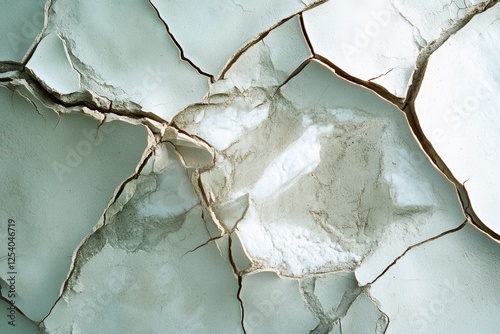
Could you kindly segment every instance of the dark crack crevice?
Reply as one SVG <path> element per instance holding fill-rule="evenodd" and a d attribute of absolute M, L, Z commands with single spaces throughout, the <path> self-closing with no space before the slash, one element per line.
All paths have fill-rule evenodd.
<path fill-rule="evenodd" d="M 241 293 L 243 285 L 243 279 L 242 275 L 238 272 L 236 264 L 233 257 L 232 250 L 232 236 L 228 234 L 228 249 L 229 259 L 233 272 L 237 279 L 238 283 L 238 285 L 237 298 L 240 305 L 241 311 L 241 326 L 244 334 L 246 334 L 247 333 L 245 328 L 244 321 L 245 314 L 244 305 L 243 301 L 241 297 Z"/>
<path fill-rule="evenodd" d="M 351 75 L 333 63 L 328 59 L 321 55 L 315 53 L 314 58 L 335 72 L 339 76 L 344 79 L 348 81 L 364 87 L 380 96 L 382 98 L 390 102 L 399 108 L 402 108 L 404 100 L 396 96 L 391 93 L 383 86 L 378 84 L 371 81 L 367 81 L 363 80 Z"/>
<path fill-rule="evenodd" d="M 391 68 L 390 70 L 386 71 L 386 72 L 379 75 L 375 77 L 373 77 L 367 80 L 369 82 L 375 80 L 384 76 L 388 74 L 394 70 L 396 68 Z"/>
<path fill-rule="evenodd" d="M 402 99 L 392 94 L 384 87 L 370 81 L 376 78 L 365 81 L 353 76 L 346 72 L 326 58 L 318 54 L 313 54 L 312 58 L 305 61 L 280 85 L 278 89 L 285 85 L 305 67 L 310 60 L 314 59 L 331 69 L 339 76 L 348 81 L 364 87 L 374 92 L 381 97 L 397 106 L 406 116 L 407 120 L 412 131 L 417 140 L 421 145 L 424 152 L 432 162 L 448 179 L 456 188 L 460 201 L 465 213 L 471 220 L 474 226 L 487 234 L 496 241 L 500 241 L 500 235 L 494 232 L 484 224 L 474 211 L 470 202 L 470 198 L 463 184 L 459 182 L 438 154 L 429 140 L 428 140 L 423 131 L 417 116 L 414 103 L 422 83 L 430 56 L 452 36 L 462 28 L 475 16 L 484 12 L 499 2 L 499 0 L 489 0 L 471 7 L 469 11 L 462 19 L 458 20 L 437 39 L 421 49 L 416 62 L 416 69 L 413 74 L 407 93 L 406 98 Z M 307 33 L 303 20 L 300 21 L 302 31 L 307 42 L 310 50 L 314 52 L 314 50 Z M 386 73 L 384 75 L 393 70 L 393 68 Z"/>
<path fill-rule="evenodd" d="M 475 212 L 471 203 L 469 195 L 463 183 L 458 180 L 437 152 L 433 145 L 424 132 L 417 115 L 415 104 L 419 91 L 424 79 L 427 66 L 431 55 L 440 47 L 452 36 L 465 26 L 475 16 L 482 13 L 491 8 L 500 1 L 497 0 L 489 0 L 469 8 L 469 12 L 461 19 L 457 21 L 437 39 L 421 50 L 417 58 L 416 65 L 416 69 L 413 74 L 406 98 L 401 109 L 406 116 L 409 125 L 414 135 L 420 143 L 424 151 L 433 163 L 447 178 L 456 188 L 463 210 L 470 219 L 473 225 L 496 241 L 500 241 L 500 236 L 485 225 Z"/>
<path fill-rule="evenodd" d="M 137 179 L 140 175 L 143 169 L 151 157 L 154 155 L 156 145 L 148 149 L 151 151 L 145 156 L 136 169 L 136 172 L 130 177 L 125 180 L 119 187 L 110 203 L 109 203 L 102 216 L 103 223 L 97 228 L 86 236 L 81 242 L 74 252 L 74 254 L 70 269 L 66 278 L 62 285 L 59 296 L 53 304 L 46 315 L 39 323 L 43 323 L 47 317 L 49 317 L 52 311 L 68 289 L 71 281 L 75 277 L 76 277 L 81 269 L 82 264 L 78 263 L 81 261 L 79 254 L 83 251 L 83 247 L 89 239 L 106 226 L 107 217 L 106 214 L 109 207 L 115 203 L 125 188 L 127 184 L 133 180 Z"/>
<path fill-rule="evenodd" d="M 44 8 L 44 25 L 42 29 L 38 35 L 37 35 L 33 44 L 27 52 L 23 58 L 22 63 L 24 67 L 29 61 L 30 61 L 42 39 L 45 37 L 45 33 L 47 29 L 49 21 L 49 16 L 53 6 L 54 2 L 54 0 L 47 0 L 47 1 Z"/>
<path fill-rule="evenodd" d="M 184 51 L 180 44 L 172 33 L 169 26 L 163 18 L 162 18 L 160 13 L 156 6 L 152 3 L 152 0 L 148 0 L 148 1 L 150 5 L 154 10 L 156 12 L 157 16 L 163 24 L 168 35 L 176 47 L 178 49 L 181 60 L 185 61 L 186 62 L 194 69 L 200 74 L 209 78 L 211 83 L 215 82 L 214 76 L 204 71 L 192 61 L 188 58 L 185 56 Z"/>
<path fill-rule="evenodd" d="M 440 234 L 420 242 L 409 247 L 391 263 L 373 280 L 365 285 L 365 286 L 369 286 L 373 284 L 381 277 L 403 257 L 411 250 L 424 244 L 428 243 L 444 236 L 458 231 L 465 227 L 467 224 L 468 220 L 466 220 L 457 227 L 446 231 L 441 233 Z"/>
<path fill-rule="evenodd" d="M 210 242 L 215 241 L 220 239 L 225 235 L 220 235 L 222 236 L 213 237 L 207 240 L 207 241 L 191 250 L 188 251 L 181 256 L 183 257 L 190 253 L 192 253 L 205 246 L 209 244 Z"/>
<path fill-rule="evenodd" d="M 312 56 L 316 54 L 312 43 L 307 33 L 303 16 L 303 13 L 300 13 L 299 16 L 299 22 L 301 31 L 303 36 L 305 40 L 311 55 Z"/>
<path fill-rule="evenodd" d="M 12 72 L 17 71 L 15 72 L 20 72 L 24 70 L 24 65 L 21 63 L 13 61 L 0 61 L 0 73 Z"/>
<path fill-rule="evenodd" d="M 302 13 L 312 9 L 320 5 L 329 1 L 330 0 L 320 0 L 316 2 L 289 16 L 284 18 L 270 27 L 270 28 L 260 33 L 244 45 L 238 50 L 233 54 L 219 74 L 216 81 L 224 79 L 225 75 L 234 64 L 248 49 L 261 41 L 272 31 L 287 22 L 295 16 L 299 16 L 299 20 L 301 19 Z"/>
<path fill-rule="evenodd" d="M 439 38 L 433 41 L 421 50 L 417 57 L 416 64 L 404 103 L 402 109 L 407 109 L 409 104 L 413 103 L 417 96 L 425 74 L 427 64 L 431 55 L 446 42 L 447 42 L 449 38 L 455 34 L 460 30 L 467 25 L 467 23 L 477 15 L 482 13 L 489 9 L 499 2 L 499 0 L 489 0 L 476 5 L 470 8 L 469 12 L 461 19 L 455 21 L 448 29 L 443 32 Z"/>
<path fill-rule="evenodd" d="M 327 67 L 334 71 L 337 75 L 348 81 L 362 86 L 374 92 L 378 95 L 392 103 L 400 108 L 403 106 L 404 100 L 391 93 L 384 87 L 376 83 L 372 82 L 375 78 L 370 79 L 366 81 L 351 75 L 347 72 L 343 70 L 338 66 L 332 63 L 330 60 L 314 51 L 314 47 L 307 32 L 302 13 L 300 13 L 299 16 L 300 27 L 305 40 L 312 55 L 312 59 L 316 59 Z M 292 74 L 295 75 L 305 66 L 304 63 L 300 65 L 303 66 L 298 72 L 297 70 Z M 280 87 L 287 83 L 291 78 L 289 77 Z M 379 76 L 385 75 L 393 70 L 392 69 L 387 72 Z"/>
<path fill-rule="evenodd" d="M 381 315 L 377 321 L 375 325 L 375 329 L 374 333 L 378 333 L 377 334 L 381 333 L 380 329 L 381 325 L 385 325 L 384 326 L 382 334 L 385 333 L 388 329 L 390 321 L 389 316 L 382 310 L 380 304 L 379 306 L 379 302 L 372 297 L 369 292 L 369 286 L 365 286 L 364 291 L 364 295 L 370 300 L 380 313 Z M 381 319 L 385 319 L 383 320 L 381 322 Z"/>
<path fill-rule="evenodd" d="M 70 94 L 63 96 L 60 95 L 47 89 L 34 74 L 30 69 L 24 67 L 17 78 L 19 80 L 24 80 L 30 88 L 32 93 L 41 101 L 45 101 L 50 104 L 61 106 L 67 109 L 76 108 L 87 108 L 91 110 L 96 111 L 104 115 L 107 114 L 113 114 L 117 116 L 126 117 L 130 119 L 141 120 L 145 118 L 151 120 L 164 124 L 168 124 L 168 122 L 162 118 L 150 112 L 145 112 L 141 110 L 140 106 L 133 108 L 118 107 L 114 106 L 111 100 L 104 98 L 108 101 L 108 105 L 104 106 L 100 103 L 96 102 L 90 92 Z"/>
<path fill-rule="evenodd" d="M 284 81 L 284 82 L 279 85 L 276 90 L 273 96 L 277 93 L 278 93 L 280 89 L 284 86 L 291 80 L 301 72 L 310 62 L 313 58 L 311 57 L 302 62 Z"/>
<path fill-rule="evenodd" d="M 147 164 L 150 158 L 154 156 L 157 146 L 160 143 L 158 142 L 151 147 L 152 148 L 147 148 L 146 151 L 149 150 L 149 152 L 140 162 L 134 174 L 121 183 L 112 200 L 108 206 L 108 209 L 112 205 L 116 203 L 116 202 L 123 192 L 127 186 L 131 181 L 136 180 L 140 177 L 142 171 Z M 107 219 L 105 211 L 103 218 L 104 218 L 103 225 L 107 225 L 106 224 Z"/>

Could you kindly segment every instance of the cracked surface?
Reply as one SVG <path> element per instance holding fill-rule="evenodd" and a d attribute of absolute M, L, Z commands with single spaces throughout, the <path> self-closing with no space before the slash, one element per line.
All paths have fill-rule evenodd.
<path fill-rule="evenodd" d="M 385 87 L 390 94 L 402 98 L 406 96 L 407 88 L 416 64 L 419 53 L 428 51 L 426 47 L 438 41 L 449 30 L 453 31 L 467 18 L 467 14 L 477 7 L 481 10 L 485 4 L 497 1 L 452 1 L 444 0 L 428 2 L 419 2 L 404 0 L 392 0 L 362 1 L 355 6 L 346 0 L 341 1 L 331 1 L 304 14 L 305 25 L 315 51 L 352 75 L 362 80 L 372 82 Z"/>
<path fill-rule="evenodd" d="M 348 1 L 173 1 L 168 0 L 86 1 L 51 0 L 28 3 L 2 1 L 0 64 L 0 196 L 0 305 L 3 310 L 0 333 L 357 333 L 496 333 L 500 327 L 497 283 L 500 278 L 497 164 L 500 160 L 494 145 L 498 136 L 499 48 L 500 5 L 497 0 L 419 2 L 402 0 Z M 6 247 L 14 241 L 7 225 L 15 220 L 15 248 Z M 15 251 L 15 274 L 10 268 Z"/>
<path fill-rule="evenodd" d="M 499 42 L 500 38 L 497 32 L 500 27 L 500 3 L 489 10 L 473 18 L 467 26 L 449 39 L 444 45 L 431 56 L 419 94 L 415 102 L 415 109 L 426 136 L 460 183 L 465 183 L 474 211 L 484 224 L 497 234 L 500 234 L 500 227 L 498 205 L 500 194 L 497 190 L 500 185 L 500 181 L 496 174 L 497 162 L 500 158 L 499 152 L 494 147 L 500 125 L 500 118 L 497 107 L 500 103 L 500 74 L 498 64 L 487 56 L 492 56 L 494 60 L 500 56 Z M 462 73 L 458 80 L 448 80 L 456 72 Z M 448 60 L 451 54 L 456 58 L 452 64 Z M 465 52 L 456 52 L 465 45 L 467 46 Z M 478 36 L 477 31 L 481 32 Z"/>

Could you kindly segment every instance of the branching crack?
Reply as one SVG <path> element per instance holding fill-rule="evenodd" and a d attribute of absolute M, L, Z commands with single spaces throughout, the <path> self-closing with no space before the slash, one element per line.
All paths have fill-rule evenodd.
<path fill-rule="evenodd" d="M 164 26 L 168 35 L 172 41 L 175 45 L 179 52 L 181 60 L 185 61 L 200 74 L 205 76 L 209 78 L 211 83 L 215 83 L 214 77 L 213 75 L 208 73 L 204 71 L 192 61 L 189 58 L 185 57 L 184 51 L 180 44 L 171 32 L 169 27 L 165 20 L 164 21 L 157 8 L 152 2 L 152 0 L 148 0 L 150 6 L 154 9 L 156 13 L 158 18 L 160 19 Z"/>
<path fill-rule="evenodd" d="M 405 101 L 402 109 L 407 109 L 409 104 L 414 102 L 418 93 L 424 77 L 427 64 L 431 55 L 449 39 L 453 35 L 457 33 L 461 29 L 475 16 L 484 12 L 498 3 L 498 0 L 489 0 L 470 7 L 469 11 L 462 19 L 458 20 L 444 32 L 442 34 L 439 38 L 433 41 L 421 50 L 417 58 L 415 68 Z"/>
<path fill-rule="evenodd" d="M 377 78 L 373 78 L 366 81 L 351 75 L 330 61 L 330 60 L 315 52 L 311 41 L 307 32 L 302 13 L 299 14 L 300 27 L 305 40 L 312 55 L 312 57 L 304 61 L 278 88 L 278 90 L 287 83 L 295 76 L 313 59 L 315 59 L 331 69 L 339 76 L 346 80 L 362 86 L 374 92 L 383 98 L 401 108 L 403 105 L 403 99 L 400 98 L 391 93 L 384 87 L 376 83 L 370 81 Z M 378 77 L 385 75 L 395 69 L 394 68 L 386 72 Z"/>
<path fill-rule="evenodd" d="M 498 0 L 489 0 L 471 7 L 468 13 L 462 19 L 455 21 L 455 23 L 437 39 L 422 49 L 417 58 L 416 64 L 416 68 L 413 74 L 411 83 L 409 86 L 407 96 L 401 109 L 405 114 L 410 127 L 413 133 L 422 146 L 424 151 L 434 164 L 448 179 L 456 188 L 464 211 L 476 227 L 486 233 L 495 240 L 500 240 L 500 235 L 494 232 L 485 225 L 477 215 L 472 207 L 468 193 L 464 185 L 456 178 L 440 156 L 426 136 L 419 121 L 415 107 L 415 102 L 424 79 L 426 69 L 431 55 L 453 35 L 463 28 L 474 16 L 484 12 L 498 3 Z"/>
<path fill-rule="evenodd" d="M 310 10 L 320 5 L 329 1 L 330 0 L 320 0 L 304 8 L 298 12 L 291 15 L 281 20 L 272 26 L 268 29 L 262 32 L 243 46 L 232 55 L 223 68 L 217 78 L 216 81 L 224 79 L 225 74 L 227 73 L 232 66 L 249 48 L 263 40 L 271 31 L 277 28 L 299 14 L 299 20 L 303 12 Z"/>
<path fill-rule="evenodd" d="M 118 116 L 123 116 L 132 119 L 141 119 L 145 118 L 164 124 L 168 124 L 165 120 L 158 116 L 152 113 L 139 110 L 134 110 L 118 108 L 113 107 L 112 103 L 105 107 L 97 104 L 96 102 L 87 100 L 88 99 L 83 98 L 76 100 L 66 101 L 46 89 L 40 82 L 30 69 L 23 67 L 23 69 L 19 74 L 18 79 L 24 80 L 29 86 L 37 97 L 41 100 L 57 105 L 61 106 L 67 109 L 75 108 L 87 108 L 98 112 L 102 114 L 114 114 Z"/>

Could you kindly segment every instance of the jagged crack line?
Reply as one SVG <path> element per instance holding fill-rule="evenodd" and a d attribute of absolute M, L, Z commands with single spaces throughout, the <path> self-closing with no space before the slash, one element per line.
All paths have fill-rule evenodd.
<path fill-rule="evenodd" d="M 284 18 L 272 26 L 268 29 L 262 32 L 248 42 L 233 54 L 231 58 L 227 62 L 221 71 L 216 80 L 224 79 L 225 75 L 236 61 L 251 47 L 261 41 L 273 30 L 277 28 L 285 23 L 294 17 L 300 15 L 304 12 L 312 9 L 320 5 L 329 1 L 330 0 L 320 0 L 289 16 Z"/>
<path fill-rule="evenodd" d="M 188 251 L 181 256 L 183 257 L 188 254 L 194 252 L 199 249 L 209 244 L 210 242 L 221 239 L 223 236 L 223 235 L 221 236 L 213 237 L 207 240 L 207 241 L 191 250 Z"/>
<path fill-rule="evenodd" d="M 464 221 L 464 222 L 457 227 L 453 229 L 443 232 L 438 235 L 413 245 L 409 247 L 390 264 L 383 270 L 381 274 L 380 274 L 372 281 L 367 284 L 367 285 L 371 285 L 373 284 L 381 277 L 392 267 L 404 256 L 412 249 L 420 246 L 424 244 L 432 241 L 442 237 L 448 234 L 456 232 L 460 230 L 466 226 L 467 222 L 467 220 Z"/>
<path fill-rule="evenodd" d="M 237 276 L 238 284 L 237 298 L 240 304 L 241 312 L 241 323 L 242 329 L 244 333 L 245 334 L 247 333 L 244 324 L 244 316 L 245 316 L 243 300 L 241 299 L 242 281 L 242 277 L 238 272 L 232 253 L 232 239 L 231 235 L 228 235 L 228 246 L 229 260 L 233 270 L 234 274 Z"/>
<path fill-rule="evenodd" d="M 401 109 L 404 104 L 404 100 L 396 96 L 391 93 L 384 87 L 376 83 L 369 81 L 365 81 L 356 77 L 351 75 L 333 63 L 328 59 L 321 55 L 316 54 L 312 57 L 332 70 L 339 76 L 344 79 L 348 81 L 364 87 L 369 90 L 375 93 L 384 99 L 390 102 L 396 106 Z"/>
<path fill-rule="evenodd" d="M 171 32 L 169 27 L 165 20 L 164 21 L 157 8 L 152 2 L 152 0 L 148 0 L 148 1 L 150 5 L 155 11 L 159 19 L 160 19 L 164 26 L 168 35 L 172 41 L 175 45 L 179 52 L 181 60 L 185 61 L 200 74 L 205 76 L 209 78 L 211 83 L 215 83 L 214 77 L 213 75 L 208 73 L 204 71 L 192 61 L 189 58 L 185 57 L 184 51 L 181 46 L 179 42 L 176 39 Z"/>
<path fill-rule="evenodd" d="M 465 26 L 476 15 L 483 13 L 490 8 L 499 2 L 498 0 L 490 0 L 471 7 L 470 11 L 460 20 L 442 34 L 440 38 L 432 42 L 421 51 L 417 57 L 416 68 L 413 75 L 403 107 L 401 109 L 405 114 L 409 125 L 414 135 L 421 145 L 425 153 L 433 163 L 447 178 L 456 187 L 463 210 L 470 218 L 473 225 L 498 243 L 500 236 L 485 225 L 475 212 L 471 204 L 469 195 L 463 184 L 459 182 L 439 155 L 430 141 L 425 135 L 417 115 L 415 107 L 415 102 L 424 79 L 427 66 L 431 55 L 453 35 Z"/>

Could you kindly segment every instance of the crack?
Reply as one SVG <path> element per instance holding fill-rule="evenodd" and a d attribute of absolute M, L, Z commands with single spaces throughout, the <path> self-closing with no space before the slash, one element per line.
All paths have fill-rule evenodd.
<path fill-rule="evenodd" d="M 229 233 L 228 238 L 228 248 L 229 260 L 233 270 L 234 275 L 236 276 L 238 281 L 238 285 L 237 298 L 240 304 L 241 312 L 241 326 L 244 334 L 246 334 L 247 333 L 244 325 L 244 315 L 245 317 L 244 305 L 243 301 L 241 297 L 242 283 L 242 275 L 238 272 L 237 267 L 234 260 L 232 252 L 232 237 Z"/>
<path fill-rule="evenodd" d="M 104 216 L 103 225 L 106 225 L 106 213 L 108 208 L 112 205 L 116 203 L 116 202 L 123 192 L 128 184 L 132 181 L 138 179 L 142 171 L 147 164 L 149 160 L 155 153 L 157 146 L 160 142 L 156 142 L 151 148 L 147 148 L 145 152 L 150 151 L 147 155 L 143 157 L 142 161 L 140 161 L 139 165 L 136 169 L 136 172 L 131 176 L 121 183 L 113 198 L 104 212 Z"/>
<path fill-rule="evenodd" d="M 336 306 L 329 310 L 325 311 L 319 299 L 314 293 L 316 276 L 315 277 L 300 279 L 300 290 L 306 305 L 320 322 L 310 333 L 311 334 L 327 333 L 331 331 L 335 323 L 340 323 L 342 318 L 347 314 L 351 306 L 358 297 L 362 294 L 364 290 L 358 286 L 348 288 L 342 295 Z"/>
<path fill-rule="evenodd" d="M 4 73 L 14 71 L 18 71 L 20 72 L 24 70 L 24 65 L 21 63 L 13 61 L 0 61 L 0 73 Z"/>
<path fill-rule="evenodd" d="M 387 330 L 388 332 L 389 326 L 391 321 L 389 316 L 386 314 L 382 312 L 386 317 L 387 321 L 386 328 L 384 330 L 383 334 L 386 334 Z"/>
<path fill-rule="evenodd" d="M 69 95 L 66 100 L 60 95 L 46 89 L 40 81 L 29 68 L 24 67 L 17 78 L 25 81 L 27 85 L 31 88 L 31 92 L 41 101 L 45 101 L 51 104 L 61 106 L 67 109 L 75 108 L 87 108 L 91 110 L 96 111 L 102 114 L 112 114 L 130 119 L 141 120 L 145 118 L 168 126 L 168 122 L 162 118 L 150 112 L 145 112 L 139 109 L 121 108 L 114 108 L 112 101 L 107 98 L 104 98 L 111 103 L 105 107 L 92 100 L 92 97 L 88 91 L 84 94 L 78 93 L 73 95 Z"/>
<path fill-rule="evenodd" d="M 11 301 L 4 296 L 0 294 L 0 300 L 2 300 L 8 304 L 13 306 L 15 308 L 16 312 L 22 315 L 27 319 L 37 325 L 40 323 L 31 319 L 16 305 L 11 303 Z M 3 280 L 3 279 L 0 278 L 0 280 L 4 281 Z M 5 282 L 4 280 L 5 283 L 6 285 L 7 283 Z M 17 296 L 17 293 L 16 294 Z"/>
<path fill-rule="evenodd" d="M 81 85 L 80 81 L 81 82 L 82 78 L 85 78 L 85 75 L 79 70 L 77 66 L 75 66 L 75 62 L 78 58 L 74 55 L 70 48 L 69 43 L 64 35 L 60 34 L 58 34 L 58 36 L 61 41 L 63 45 L 64 51 L 70 65 L 74 71 L 78 73 L 79 77 L 79 85 Z"/>
<path fill-rule="evenodd" d="M 420 30 L 407 16 L 403 14 L 401 10 L 391 1 L 390 3 L 391 5 L 405 21 L 418 33 L 418 37 L 425 42 L 425 45 L 428 45 L 429 43 L 426 39 L 422 37 L 422 34 Z M 417 42 L 417 43 L 421 48 L 424 47 Z"/>
<path fill-rule="evenodd" d="M 382 318 L 384 318 L 384 331 L 381 333 L 386 333 L 387 330 L 389 325 L 390 320 L 387 314 L 383 311 L 379 305 L 378 301 L 373 298 L 370 294 L 369 292 L 369 288 L 365 288 L 364 291 L 364 295 L 369 299 L 370 299 L 373 304 L 378 310 L 381 314 L 381 317 L 378 318 L 375 324 L 375 333 L 380 333 L 379 329 L 380 323 Z M 399 313 L 399 308 L 398 311 Z"/>
<path fill-rule="evenodd" d="M 223 80 L 225 75 L 234 64 L 249 48 L 263 40 L 271 31 L 282 25 L 294 17 L 299 15 L 299 19 L 303 12 L 310 10 L 320 5 L 329 1 L 330 0 L 320 0 L 316 2 L 289 16 L 284 18 L 270 27 L 266 30 L 260 33 L 255 37 L 249 41 L 234 53 L 226 63 L 218 76 L 217 75 L 216 81 Z"/>
<path fill-rule="evenodd" d="M 200 74 L 205 76 L 209 78 L 211 83 L 215 83 L 214 77 L 213 75 L 208 73 L 204 71 L 192 61 L 189 58 L 185 57 L 184 51 L 181 46 L 179 42 L 176 39 L 171 32 L 169 27 L 165 20 L 161 17 L 160 13 L 156 6 L 152 3 L 152 0 L 148 0 L 150 6 L 154 9 L 156 13 L 158 18 L 160 19 L 164 26 L 168 35 L 172 41 L 175 45 L 179 52 L 180 58 L 187 63 Z"/>
<path fill-rule="evenodd" d="M 211 144 L 206 140 L 196 135 L 191 134 L 184 130 L 176 124 L 175 120 L 175 116 L 170 124 L 169 123 L 165 121 L 162 121 L 167 124 L 171 127 L 178 131 L 178 132 L 187 136 L 195 140 L 195 141 L 199 141 L 202 142 L 212 149 L 215 150 Z M 179 115 L 185 110 L 188 108 L 193 106 L 192 104 L 179 112 L 178 115 Z M 215 163 L 216 158 L 214 154 L 213 163 L 214 165 Z M 207 106 L 209 105 L 211 104 L 207 104 Z"/>
<path fill-rule="evenodd" d="M 417 140 L 421 145 L 423 150 L 432 162 L 447 178 L 456 188 L 460 202 L 465 213 L 470 219 L 473 225 L 480 230 L 496 241 L 500 241 L 500 235 L 488 228 L 477 215 L 472 207 L 469 195 L 464 185 L 454 175 L 439 155 L 430 141 L 425 135 L 417 115 L 415 107 L 415 102 L 424 79 L 427 66 L 431 55 L 440 47 L 452 36 L 465 26 L 474 16 L 484 12 L 498 3 L 498 0 L 489 0 L 474 6 L 470 10 L 462 19 L 458 20 L 436 40 L 431 43 L 421 50 L 417 58 L 416 65 L 404 104 L 400 109 L 405 115 L 410 128 Z"/>
<path fill-rule="evenodd" d="M 128 183 L 133 180 L 138 178 L 143 169 L 153 154 L 158 144 L 158 142 L 151 147 L 152 148 L 147 148 L 145 152 L 149 149 L 150 151 L 143 159 L 139 164 L 135 172 L 132 176 L 128 178 L 119 186 L 118 190 L 113 198 L 108 205 L 104 212 L 102 216 L 103 224 L 87 235 L 80 243 L 73 253 L 72 260 L 69 271 L 67 275 L 65 280 L 62 285 L 59 296 L 55 301 L 45 316 L 40 323 L 42 323 L 51 313 L 54 308 L 63 296 L 65 291 L 67 291 L 69 286 L 70 281 L 75 274 L 76 276 L 77 269 L 79 267 L 77 262 L 79 258 L 78 255 L 82 250 L 85 244 L 93 235 L 106 226 L 107 226 L 106 222 L 107 220 L 106 215 L 109 207 L 115 203 L 125 188 Z"/>
<path fill-rule="evenodd" d="M 364 87 L 375 93 L 384 99 L 388 101 L 396 106 L 401 109 L 403 105 L 404 100 L 396 96 L 391 93 L 383 86 L 373 82 L 363 80 L 351 75 L 336 65 L 326 58 L 316 53 L 313 58 L 328 67 L 339 76 L 344 79 L 348 81 Z"/>
<path fill-rule="evenodd" d="M 440 47 L 452 36 L 465 26 L 475 15 L 480 14 L 484 12 L 495 5 L 500 0 L 489 0 L 473 6 L 470 10 L 462 19 L 458 20 L 451 26 L 447 30 L 443 32 L 439 38 L 433 41 L 421 50 L 417 57 L 416 63 L 411 82 L 408 88 L 408 92 L 402 109 L 406 109 L 409 104 L 413 102 L 418 94 L 420 87 L 422 83 L 428 61 L 433 52 L 434 52 Z"/>
<path fill-rule="evenodd" d="M 284 86 L 296 76 L 313 60 L 315 60 L 332 69 L 335 74 L 348 81 L 364 87 L 371 91 L 400 108 L 401 108 L 403 100 L 390 93 L 382 86 L 376 83 L 370 81 L 382 76 L 392 71 L 392 69 L 385 73 L 377 77 L 364 81 L 360 79 L 350 75 L 332 63 L 327 59 L 320 55 L 313 55 L 313 56 L 303 61 L 276 89 L 273 96 Z"/>
<path fill-rule="evenodd" d="M 311 55 L 315 55 L 314 47 L 313 46 L 308 34 L 307 35 L 306 27 L 304 22 L 303 13 L 299 13 L 299 20 L 300 28 L 307 45 Z"/>
<path fill-rule="evenodd" d="M 314 59 L 320 62 L 335 72 L 339 76 L 348 81 L 362 86 L 374 92 L 378 95 L 400 108 L 402 108 L 404 100 L 391 93 L 383 86 L 373 82 L 371 82 L 374 78 L 365 81 L 351 75 L 330 61 L 330 60 L 315 52 L 304 23 L 302 12 L 297 15 L 299 15 L 300 28 L 312 55 L 312 57 L 301 64 L 285 81 L 278 89 L 285 85 L 291 78 L 293 76 L 297 75 L 307 64 L 304 63 Z M 383 74 L 385 75 L 393 70 L 394 68 Z"/>
<path fill-rule="evenodd" d="M 34 54 L 37 48 L 44 36 L 48 26 L 49 18 L 49 13 L 51 10 L 54 3 L 54 0 L 48 0 L 45 5 L 44 10 L 44 25 L 41 30 L 39 34 L 36 37 L 32 45 L 23 58 L 22 61 L 23 66 L 25 66 L 30 60 Z"/>
<path fill-rule="evenodd" d="M 191 250 L 188 251 L 181 256 L 183 257 L 189 253 L 195 252 L 197 250 L 209 244 L 210 242 L 215 241 L 220 239 L 225 236 L 223 235 L 219 235 L 221 236 L 213 237 L 211 238 L 207 240 L 207 241 Z"/>
<path fill-rule="evenodd" d="M 234 5 L 238 7 L 244 12 L 252 12 L 254 11 L 249 11 L 244 9 L 244 8 L 241 4 L 236 2 L 235 0 L 231 0 L 231 1 L 233 4 Z"/>
<path fill-rule="evenodd" d="M 384 76 L 393 71 L 396 68 L 391 68 L 390 70 L 386 71 L 386 72 L 379 75 L 375 77 L 371 78 L 367 80 L 369 82 L 375 80 Z"/>
<path fill-rule="evenodd" d="M 301 72 L 309 63 L 313 58 L 311 57 L 302 62 L 284 81 L 284 82 L 277 87 L 273 96 L 273 98 L 275 94 L 278 93 L 280 89 L 284 86 L 291 80 Z"/>
<path fill-rule="evenodd" d="M 317 296 L 314 293 L 316 282 L 316 277 L 312 277 L 310 278 L 306 278 L 299 281 L 300 292 L 305 302 L 306 306 L 314 315 L 319 321 L 319 324 L 309 334 L 328 331 L 331 329 L 329 325 L 330 320 L 328 316 L 325 312 L 321 303 Z"/>
<path fill-rule="evenodd" d="M 38 108 L 38 106 L 27 96 L 22 93 L 21 90 L 20 90 L 16 88 L 15 91 L 17 91 L 20 96 L 21 96 L 29 102 L 40 116 L 41 116 L 45 123 L 46 123 L 46 119 L 43 116 Z M 13 90 L 12 92 L 14 92 Z"/>
<path fill-rule="evenodd" d="M 468 220 L 466 220 L 457 227 L 441 233 L 438 235 L 420 242 L 409 247 L 390 264 L 373 280 L 365 285 L 366 286 L 372 285 L 373 284 L 381 277 L 392 267 L 404 256 L 412 249 L 420 246 L 429 242 L 433 241 L 446 235 L 449 234 L 456 232 L 460 230 L 466 226 Z"/>

